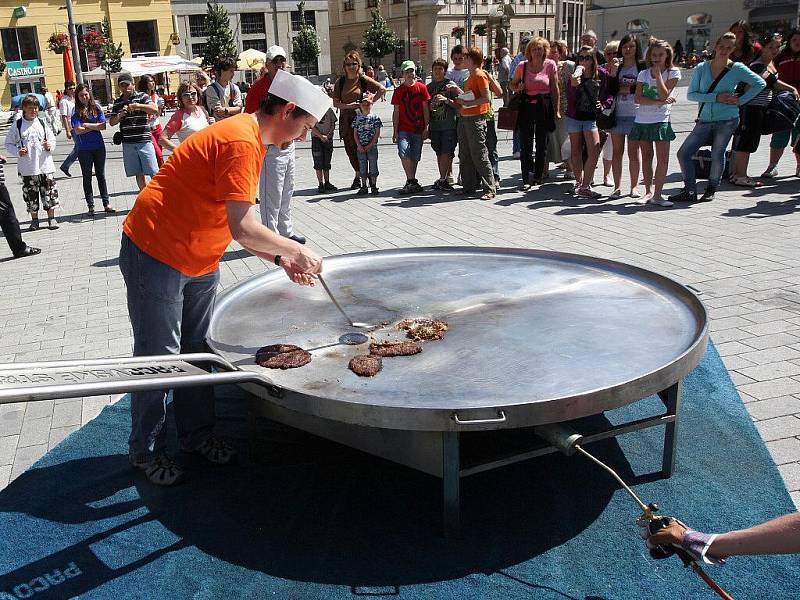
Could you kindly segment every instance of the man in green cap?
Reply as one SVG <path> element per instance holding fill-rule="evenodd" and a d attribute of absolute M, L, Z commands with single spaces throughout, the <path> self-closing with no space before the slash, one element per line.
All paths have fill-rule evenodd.
<path fill-rule="evenodd" d="M 430 119 L 429 110 L 430 95 L 425 84 L 415 78 L 416 67 L 413 61 L 407 60 L 401 64 L 402 82 L 393 93 L 392 102 L 394 106 L 393 119 L 393 141 L 398 147 L 398 152 L 407 180 L 405 185 L 397 192 L 401 195 L 421 192 L 423 188 L 416 180 L 417 165 L 421 158 L 423 140 L 427 137 Z"/>

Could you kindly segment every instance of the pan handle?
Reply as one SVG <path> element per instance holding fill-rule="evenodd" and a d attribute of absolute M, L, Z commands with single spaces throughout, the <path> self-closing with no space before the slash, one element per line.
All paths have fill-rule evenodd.
<path fill-rule="evenodd" d="M 503 423 L 507 420 L 506 413 L 502 410 L 498 410 L 496 418 L 475 419 L 461 420 L 457 413 L 453 413 L 453 419 L 457 425 L 468 425 L 491 424 Z"/>

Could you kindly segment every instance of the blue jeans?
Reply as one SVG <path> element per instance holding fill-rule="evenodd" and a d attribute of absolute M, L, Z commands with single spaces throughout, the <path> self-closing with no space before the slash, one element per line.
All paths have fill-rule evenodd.
<path fill-rule="evenodd" d="M 708 185 L 708 189 L 713 191 L 717 190 L 720 184 L 725 165 L 725 151 L 739 123 L 739 117 L 727 121 L 707 122 L 703 121 L 697 122 L 692 130 L 679 149 L 677 154 L 684 180 L 684 188 L 689 192 L 696 192 L 697 187 L 694 164 L 692 158 L 701 147 L 711 145 L 711 154 L 712 160 Z"/>
<path fill-rule="evenodd" d="M 70 153 L 65 159 L 60 166 L 61 170 L 69 171 L 71 167 L 78 159 L 78 150 L 76 138 L 73 136 L 72 140 L 73 144 L 73 148 Z"/>
<path fill-rule="evenodd" d="M 120 268 L 127 287 L 127 304 L 134 337 L 134 356 L 142 356 L 207 351 L 205 339 L 214 305 L 219 270 L 196 278 L 187 276 L 141 251 L 127 236 L 123 233 L 119 261 Z M 131 395 L 131 410 L 132 428 L 129 440 L 129 455 L 132 460 L 143 462 L 164 451 L 166 444 L 164 429 L 168 389 L 151 391 L 136 392 Z M 207 439 L 212 431 L 215 420 L 213 387 L 183 388 L 174 390 L 172 401 L 180 444 L 185 449 L 195 449 Z"/>
<path fill-rule="evenodd" d="M 361 179 L 375 178 L 379 175 L 378 166 L 378 151 L 377 146 L 366 152 L 357 151 L 357 155 L 359 163 L 360 175 Z"/>

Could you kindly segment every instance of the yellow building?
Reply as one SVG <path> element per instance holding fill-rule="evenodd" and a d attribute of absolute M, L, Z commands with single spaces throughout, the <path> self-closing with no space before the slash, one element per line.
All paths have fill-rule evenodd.
<path fill-rule="evenodd" d="M 0 104 L 7 111 L 12 95 L 41 90 L 44 85 L 52 92 L 63 88 L 64 80 L 63 57 L 50 51 L 48 47 L 48 38 L 55 32 L 68 32 L 66 1 L 55 2 L 43 0 L 0 0 L 0 32 L 3 57 L 8 66 L 2 77 Z M 73 13 L 79 36 L 91 30 L 100 30 L 100 24 L 107 15 L 110 20 L 114 41 L 122 44 L 126 57 L 171 55 L 176 53 L 177 36 L 174 29 L 170 0 L 73 0 Z M 97 55 L 81 50 L 80 66 L 74 65 L 86 73 L 100 64 Z M 91 81 L 98 100 L 105 97 L 105 82 L 100 79 Z"/>

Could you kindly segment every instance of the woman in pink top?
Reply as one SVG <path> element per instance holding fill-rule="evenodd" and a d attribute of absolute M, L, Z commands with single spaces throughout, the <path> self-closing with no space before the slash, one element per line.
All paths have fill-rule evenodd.
<path fill-rule="evenodd" d="M 520 154 L 522 177 L 521 191 L 530 190 L 530 176 L 533 171 L 533 185 L 541 185 L 546 162 L 547 143 L 550 133 L 555 130 L 555 120 L 561 118 L 559 111 L 559 95 L 557 65 L 552 59 L 546 58 L 549 52 L 549 41 L 537 36 L 527 44 L 525 51 L 526 60 L 518 65 L 513 76 L 510 88 L 521 96 L 517 125 L 519 132 L 521 150 Z M 535 161 L 532 155 L 535 141 Z"/>
<path fill-rule="evenodd" d="M 199 91 L 193 83 L 183 82 L 178 86 L 177 96 L 178 109 L 170 119 L 159 138 L 160 145 L 173 151 L 177 148 L 177 144 L 170 139 L 173 135 L 177 135 L 179 142 L 183 142 L 189 135 L 206 127 L 215 121 L 199 103 Z"/>

